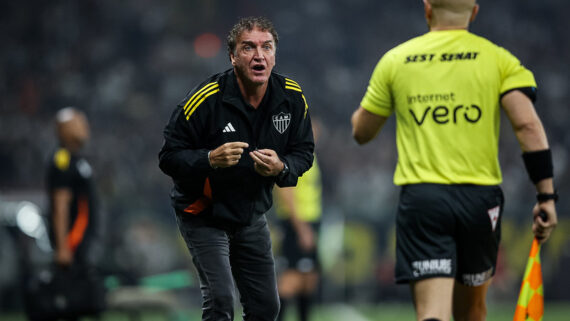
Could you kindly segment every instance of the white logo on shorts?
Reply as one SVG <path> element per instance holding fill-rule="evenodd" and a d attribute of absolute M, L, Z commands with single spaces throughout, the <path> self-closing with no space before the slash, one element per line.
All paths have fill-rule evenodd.
<path fill-rule="evenodd" d="M 452 269 L 451 264 L 451 259 L 434 259 L 428 260 L 416 261 L 412 262 L 413 274 L 416 278 L 417 277 L 425 275 L 440 274 L 451 274 Z"/>
<path fill-rule="evenodd" d="M 493 273 L 493 267 L 492 267 L 488 270 L 480 273 L 472 274 L 463 274 L 462 277 L 463 283 L 468 286 L 479 286 L 481 285 L 491 278 Z"/>
<path fill-rule="evenodd" d="M 494 232 L 498 221 L 500 210 L 500 206 L 497 206 L 488 210 L 488 214 L 491 221 L 492 227 L 492 229 Z"/>

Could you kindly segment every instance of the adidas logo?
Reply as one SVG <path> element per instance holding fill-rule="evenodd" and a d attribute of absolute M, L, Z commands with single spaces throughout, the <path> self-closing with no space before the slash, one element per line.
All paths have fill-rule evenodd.
<path fill-rule="evenodd" d="M 223 128 L 223 133 L 236 132 L 236 131 L 232 124 L 230 123 L 232 122 L 228 122 L 224 129 Z"/>

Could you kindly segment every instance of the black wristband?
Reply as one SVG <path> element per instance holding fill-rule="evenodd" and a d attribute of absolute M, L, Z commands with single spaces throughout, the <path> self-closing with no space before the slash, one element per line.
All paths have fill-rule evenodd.
<path fill-rule="evenodd" d="M 557 191 L 554 191 L 554 193 L 538 193 L 536 196 L 538 202 L 540 203 L 545 202 L 549 200 L 554 200 L 554 202 L 557 202 L 558 198 L 558 196 Z"/>
<path fill-rule="evenodd" d="M 544 179 L 553 177 L 553 168 L 552 157 L 550 149 L 545 150 L 529 152 L 524 152 L 522 156 L 525 166 L 531 181 L 535 184 Z"/>
<path fill-rule="evenodd" d="M 535 102 L 537 97 L 537 88 L 535 87 L 522 87 L 518 88 L 515 88 L 508 90 L 500 95 L 500 99 L 501 99 L 507 94 L 513 91 L 517 90 L 521 92 L 525 95 L 533 102 Z"/>

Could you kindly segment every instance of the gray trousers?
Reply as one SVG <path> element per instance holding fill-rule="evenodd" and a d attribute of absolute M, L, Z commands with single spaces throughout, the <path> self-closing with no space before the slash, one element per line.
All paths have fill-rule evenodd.
<path fill-rule="evenodd" d="M 233 320 L 234 314 L 234 279 L 240 294 L 240 301 L 243 307 L 243 321 L 272 321 L 276 319 L 279 309 L 279 300 L 269 231 L 265 215 L 251 225 L 237 228 L 225 228 L 217 227 L 213 224 L 207 224 L 195 217 L 184 217 L 177 214 L 177 223 L 192 256 L 192 260 L 199 275 L 201 292 L 203 300 L 202 309 L 202 320 Z"/>

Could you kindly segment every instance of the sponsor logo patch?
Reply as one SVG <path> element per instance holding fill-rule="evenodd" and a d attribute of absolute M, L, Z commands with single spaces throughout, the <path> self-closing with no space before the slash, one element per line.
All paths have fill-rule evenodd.
<path fill-rule="evenodd" d="M 451 259 L 430 259 L 432 260 L 413 261 L 412 264 L 413 275 L 416 277 L 427 275 L 440 274 L 451 274 L 452 270 Z"/>
<path fill-rule="evenodd" d="M 488 270 L 480 273 L 470 274 L 465 274 L 461 275 L 463 283 L 468 286 L 479 286 L 486 282 L 486 281 L 490 279 L 493 273 L 493 267 L 492 267 Z"/>

